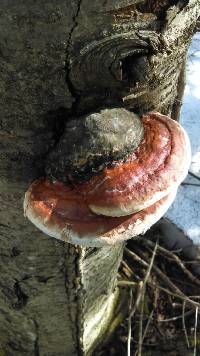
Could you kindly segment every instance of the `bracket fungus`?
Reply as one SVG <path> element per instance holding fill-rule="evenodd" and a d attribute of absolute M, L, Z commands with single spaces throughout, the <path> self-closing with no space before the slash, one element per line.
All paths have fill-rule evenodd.
<path fill-rule="evenodd" d="M 154 112 L 146 114 L 140 119 L 134 114 L 124 109 L 117 108 L 106 110 L 69 122 L 63 135 L 55 150 L 49 156 L 46 169 L 47 177 L 39 179 L 32 183 L 25 195 L 24 206 L 24 212 L 31 222 L 48 235 L 74 244 L 98 247 L 118 243 L 144 233 L 157 221 L 161 218 L 174 200 L 178 186 L 186 176 L 190 162 L 190 144 L 187 134 L 179 124 L 166 116 Z"/>

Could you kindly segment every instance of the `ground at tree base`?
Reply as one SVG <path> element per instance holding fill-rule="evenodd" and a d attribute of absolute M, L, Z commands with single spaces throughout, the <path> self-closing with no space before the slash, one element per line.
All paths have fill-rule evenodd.
<path fill-rule="evenodd" d="M 200 355 L 200 323 L 199 319 L 200 307 L 200 274 L 199 270 L 200 266 L 200 254 L 198 248 L 195 248 L 196 256 L 192 253 L 196 260 L 192 260 L 182 253 L 181 248 L 168 250 L 163 242 L 163 237 L 158 224 L 145 235 L 135 240 L 129 241 L 126 246 L 122 263 L 119 271 L 118 282 L 120 288 L 128 290 L 129 313 L 125 319 L 104 348 L 96 350 L 93 356 L 104 356 L 115 355 L 124 356 L 129 355 L 128 348 L 131 355 L 154 356 L 166 355 L 173 356 L 196 356 Z M 192 248 L 191 240 L 189 243 Z"/>

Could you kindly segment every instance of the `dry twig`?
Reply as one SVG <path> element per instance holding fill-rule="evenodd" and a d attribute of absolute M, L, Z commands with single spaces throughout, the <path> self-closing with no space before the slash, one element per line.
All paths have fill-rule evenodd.
<path fill-rule="evenodd" d="M 129 313 L 128 324 L 128 330 L 127 345 L 127 356 L 131 356 L 131 322 L 132 316 L 131 318 L 131 313 Z M 132 307 L 132 302 L 133 296 L 132 289 L 130 289 L 130 300 L 129 307 L 130 311 Z"/>
<path fill-rule="evenodd" d="M 148 319 L 144 332 L 142 342 L 143 343 L 145 338 L 150 324 L 153 319 L 154 321 L 153 317 L 154 311 L 152 310 L 148 318 Z"/>
<path fill-rule="evenodd" d="M 143 323 L 144 307 L 144 303 L 145 291 L 145 287 L 143 287 L 142 292 L 141 301 L 140 305 L 141 305 L 140 315 L 139 322 L 139 332 L 138 345 L 137 356 L 141 356 L 142 355 L 142 351 L 143 335 Z"/>
<path fill-rule="evenodd" d="M 149 266 L 148 266 L 146 274 L 143 283 L 141 280 L 138 284 L 138 291 L 136 299 L 134 306 L 129 315 L 128 322 L 129 327 L 128 332 L 128 340 L 127 355 L 129 356 L 130 351 L 130 347 L 131 329 L 131 320 L 134 315 L 136 310 L 137 310 L 142 298 L 143 296 L 144 298 L 145 287 L 146 285 L 151 272 L 157 249 L 157 243 L 156 243 L 151 259 Z M 138 351 L 138 356 L 140 355 L 141 356 L 142 340 L 142 320 L 140 323 L 139 346 Z M 140 316 L 142 314 L 141 312 Z"/>
<path fill-rule="evenodd" d="M 198 315 L 198 306 L 196 309 L 195 316 L 195 320 L 194 335 L 194 351 L 193 355 L 196 356 L 197 340 L 197 331 Z"/>
<path fill-rule="evenodd" d="M 129 277 L 135 274 L 133 272 L 132 270 L 127 263 L 123 260 L 122 261 L 122 265 L 124 266 L 124 270 L 123 268 L 125 274 Z"/>
<path fill-rule="evenodd" d="M 171 281 L 167 275 L 160 270 L 157 266 L 153 265 L 152 267 L 155 272 L 160 279 L 165 283 L 172 292 L 171 292 L 167 289 L 160 286 L 154 284 L 154 286 L 155 286 L 169 294 L 177 297 L 190 303 L 193 308 L 200 307 L 200 305 L 199 303 L 194 301 L 187 296 Z M 125 252 L 136 261 L 140 263 L 142 266 L 147 267 L 148 267 L 148 263 L 142 258 L 136 254 L 132 251 L 131 251 L 127 248 L 125 248 Z M 143 256 L 142 252 L 141 253 Z"/>
<path fill-rule="evenodd" d="M 200 180 L 200 177 L 192 172 L 190 171 L 187 173 L 190 175 L 194 178 L 198 180 Z"/>
<path fill-rule="evenodd" d="M 158 244 L 156 243 L 152 256 L 149 266 L 146 262 L 143 264 L 146 268 L 147 266 L 147 270 L 142 286 L 142 288 L 145 288 L 146 285 L 150 275 L 151 271 L 153 267 L 153 263 L 155 258 L 156 253 Z M 133 308 L 131 312 L 131 313 L 132 318 L 134 314 L 138 307 L 139 306 L 142 294 L 143 293 L 139 293 L 136 299 L 136 301 Z M 126 248 L 124 249 L 130 252 L 129 253 L 136 255 L 134 253 Z M 137 254 L 136 256 L 138 257 Z"/>
<path fill-rule="evenodd" d="M 182 324 L 183 328 L 186 341 L 187 346 L 189 349 L 190 345 L 189 342 L 188 335 L 185 322 L 185 309 L 186 303 L 187 302 L 183 301 L 182 316 Z"/>
<path fill-rule="evenodd" d="M 139 284 L 136 282 L 124 280 L 119 280 L 117 283 L 118 286 L 123 286 L 121 287 L 125 286 L 130 287 L 136 286 Z"/>
<path fill-rule="evenodd" d="M 177 264 L 188 277 L 191 281 L 199 285 L 200 287 L 200 280 L 196 277 L 186 268 L 184 264 L 181 260 L 176 254 L 171 251 L 170 251 L 159 245 L 158 246 L 158 250 L 161 252 L 163 252 L 163 254 L 169 257 L 174 261 L 177 263 Z M 145 241 L 146 244 L 152 246 L 156 245 L 151 241 L 147 240 L 149 241 Z"/>

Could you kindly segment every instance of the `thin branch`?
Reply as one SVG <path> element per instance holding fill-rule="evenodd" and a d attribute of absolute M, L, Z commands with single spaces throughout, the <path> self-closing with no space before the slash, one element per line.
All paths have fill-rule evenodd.
<path fill-rule="evenodd" d="M 124 269 L 128 270 L 123 272 L 126 272 L 125 275 L 126 273 L 129 277 L 129 275 L 127 274 L 127 271 L 130 273 L 130 275 L 134 275 L 133 271 L 132 270 L 127 263 L 123 260 L 122 261 L 122 265 L 126 268 Z"/>
<path fill-rule="evenodd" d="M 131 356 L 131 313 L 129 313 L 128 324 L 128 330 L 127 345 L 127 356 Z M 132 307 L 132 302 L 133 298 L 132 289 L 130 289 L 130 300 L 129 307 L 130 311 Z"/>
<path fill-rule="evenodd" d="M 145 287 L 143 287 L 141 299 L 141 306 L 139 322 L 139 332 L 138 345 L 138 349 L 137 356 L 142 356 L 142 351 L 143 335 L 143 323 L 144 307 L 144 303 L 145 291 Z"/>
<path fill-rule="evenodd" d="M 130 313 L 130 315 L 131 319 L 134 315 L 136 310 L 138 309 L 141 299 L 143 287 L 144 284 L 143 281 L 140 281 L 138 284 L 138 289 L 135 303 Z"/>
<path fill-rule="evenodd" d="M 144 288 L 145 287 L 150 275 L 151 271 L 153 267 L 153 263 L 155 258 L 156 253 L 158 244 L 156 242 L 155 246 L 151 259 L 149 266 L 146 262 L 142 265 L 146 265 L 144 266 L 147 267 L 147 271 L 143 282 L 142 284 L 142 288 Z M 136 299 L 136 301 L 133 308 L 131 312 L 131 313 L 132 318 L 139 305 L 142 295 L 142 293 L 139 293 Z M 132 254 L 136 255 L 134 253 L 126 248 L 124 249 L 127 250 Z M 137 254 L 136 256 L 138 257 Z"/>
<path fill-rule="evenodd" d="M 178 256 L 172 252 L 159 245 L 158 246 L 158 250 L 162 252 L 166 255 L 170 257 L 171 259 L 175 261 L 182 270 L 188 277 L 191 280 L 200 286 L 200 280 L 196 277 L 186 268 L 184 264 Z M 154 243 L 151 241 L 144 241 L 149 245 L 154 246 Z"/>
<path fill-rule="evenodd" d="M 200 184 L 194 183 L 182 182 L 181 185 L 184 186 L 195 186 L 200 187 Z"/>
<path fill-rule="evenodd" d="M 156 273 L 161 279 L 163 281 L 167 284 L 170 289 L 183 296 L 185 296 L 177 286 L 172 282 L 171 281 L 158 267 L 154 265 L 155 266 L 152 266 L 153 269 Z M 148 263 L 143 259 L 139 256 L 134 253 L 134 252 L 129 250 L 126 248 L 125 247 L 125 251 L 138 262 L 140 262 L 143 266 L 148 267 Z"/>
<path fill-rule="evenodd" d="M 196 356 L 196 352 L 197 340 L 197 331 L 198 317 L 198 307 L 196 308 L 195 317 L 195 321 L 194 336 L 194 351 L 193 355 Z"/>
<path fill-rule="evenodd" d="M 190 346 L 188 336 L 188 335 L 185 322 L 185 309 L 186 303 L 184 300 L 182 310 L 182 324 L 183 328 L 186 341 L 188 349 Z"/>
<path fill-rule="evenodd" d="M 176 321 L 177 320 L 183 318 L 183 314 L 170 318 L 161 320 L 157 319 L 152 319 L 155 320 L 157 322 L 161 323 L 166 322 Z M 184 313 L 184 316 L 188 316 L 192 314 L 194 311 L 195 310 L 191 310 L 189 311 Z"/>
<path fill-rule="evenodd" d="M 199 180 L 200 180 L 200 177 L 192 172 L 190 171 L 187 173 L 196 179 Z"/>
<path fill-rule="evenodd" d="M 123 280 L 119 280 L 117 283 L 118 286 L 129 286 L 127 287 L 136 286 L 139 284 L 136 282 Z"/>
<path fill-rule="evenodd" d="M 173 292 L 171 292 L 167 289 L 157 285 L 155 286 L 161 289 L 167 293 L 177 297 L 188 302 L 193 308 L 200 307 L 200 305 L 199 303 L 192 300 L 187 296 L 170 280 L 159 268 L 154 265 L 152 267 L 153 269 L 160 278 Z M 132 251 L 131 251 L 127 248 L 125 248 L 125 252 L 136 261 L 140 263 L 142 266 L 147 267 L 148 267 L 148 263 L 145 261 L 139 256 Z"/>
<path fill-rule="evenodd" d="M 148 318 L 148 319 L 144 332 L 142 342 L 143 343 L 145 338 L 150 324 L 153 319 L 154 321 L 153 317 L 154 311 L 152 310 Z"/>
<path fill-rule="evenodd" d="M 193 308 L 200 307 L 200 304 L 192 300 L 183 294 L 183 296 L 169 290 L 163 287 L 159 286 L 156 284 L 151 282 L 150 284 L 153 286 L 158 288 L 159 289 L 172 296 L 180 299 L 186 302 L 187 300 L 187 303 L 191 305 Z"/>

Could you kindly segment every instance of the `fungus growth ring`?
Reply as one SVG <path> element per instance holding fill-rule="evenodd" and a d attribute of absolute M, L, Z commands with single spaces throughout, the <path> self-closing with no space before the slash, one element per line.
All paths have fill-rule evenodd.
<path fill-rule="evenodd" d="M 178 123 L 163 115 L 153 112 L 143 116 L 141 120 L 143 127 L 141 138 L 137 148 L 133 148 L 131 152 L 126 149 L 125 157 L 121 159 L 121 154 L 117 153 L 120 159 L 113 159 L 110 165 L 107 158 L 103 168 L 92 173 L 87 180 L 81 181 L 74 178 L 68 183 L 60 176 L 54 181 L 48 178 L 41 178 L 32 183 L 25 195 L 24 206 L 24 211 L 29 220 L 45 233 L 55 238 L 75 244 L 100 247 L 105 245 L 118 243 L 143 233 L 162 217 L 174 199 L 178 186 L 186 176 L 190 162 L 190 146 L 188 137 L 184 130 Z M 114 121 L 116 111 L 119 118 L 121 110 L 125 113 L 125 109 L 110 109 L 115 111 L 112 118 Z M 57 171 L 66 177 L 69 171 L 65 168 Z M 130 116 L 131 112 L 126 113 Z"/>

